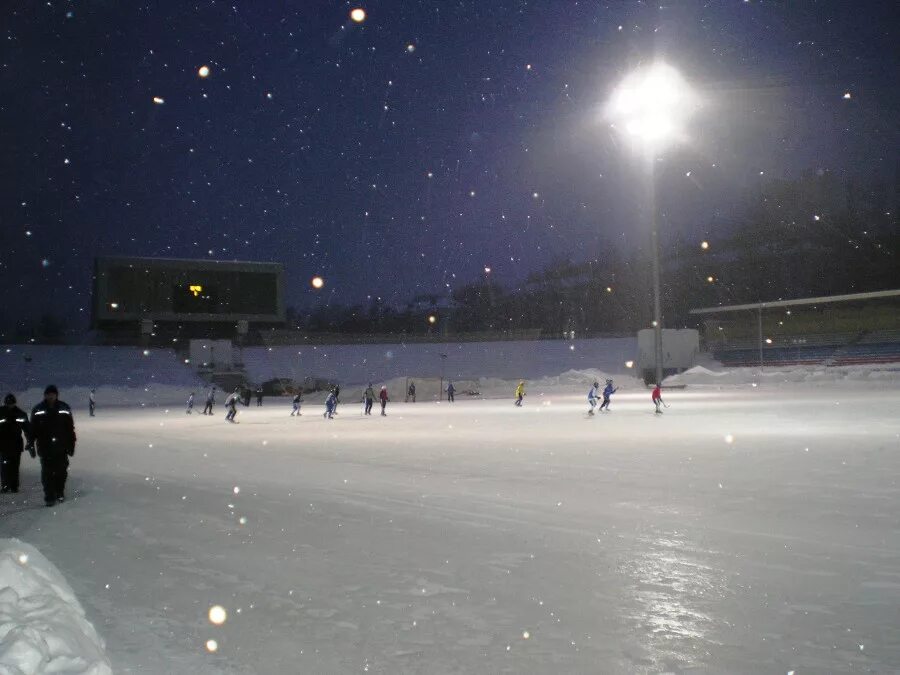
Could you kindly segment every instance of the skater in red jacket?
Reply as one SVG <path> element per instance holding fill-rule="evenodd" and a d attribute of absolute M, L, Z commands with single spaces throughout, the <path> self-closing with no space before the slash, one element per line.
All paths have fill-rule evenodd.
<path fill-rule="evenodd" d="M 387 390 L 386 386 L 382 386 L 379 394 L 379 398 L 381 402 L 381 415 L 386 417 L 386 406 L 389 399 Z"/>
<path fill-rule="evenodd" d="M 662 414 L 661 405 L 665 405 L 661 397 L 661 388 L 659 384 L 656 384 L 651 396 L 651 398 L 655 406 L 655 412 L 658 414 Z"/>

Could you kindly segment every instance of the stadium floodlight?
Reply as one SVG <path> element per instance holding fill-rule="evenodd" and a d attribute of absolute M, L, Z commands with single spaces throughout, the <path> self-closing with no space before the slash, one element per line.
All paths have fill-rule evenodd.
<path fill-rule="evenodd" d="M 657 155 L 667 147 L 687 140 L 686 123 L 698 105 L 697 97 L 677 69 L 662 62 L 656 62 L 628 74 L 614 90 L 605 108 L 604 115 L 612 128 L 620 132 L 641 151 L 648 165 L 647 170 L 651 198 L 654 301 L 654 319 L 652 323 L 655 333 L 655 383 L 661 383 L 663 374 L 663 356 L 659 249 L 658 242 L 658 213 L 655 201 L 655 166 Z"/>
<path fill-rule="evenodd" d="M 605 108 L 605 116 L 613 128 L 622 131 L 645 150 L 653 154 L 674 143 L 683 142 L 686 138 L 685 125 L 697 105 L 697 98 L 678 70 L 664 63 L 658 62 L 628 74 L 615 89 Z"/>

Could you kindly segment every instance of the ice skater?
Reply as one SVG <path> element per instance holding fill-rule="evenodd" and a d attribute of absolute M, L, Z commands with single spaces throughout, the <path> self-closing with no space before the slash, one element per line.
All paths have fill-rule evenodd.
<path fill-rule="evenodd" d="M 91 388 L 89 396 L 89 416 L 94 418 L 95 414 L 96 403 L 95 394 L 95 389 Z"/>
<path fill-rule="evenodd" d="M 215 386 L 211 386 L 207 393 L 206 402 L 204 409 L 202 414 L 207 415 L 213 415 L 213 408 L 215 401 L 215 393 L 216 389 Z"/>
<path fill-rule="evenodd" d="M 30 447 L 32 441 L 31 432 L 31 426 L 26 413 L 16 406 L 16 397 L 11 392 L 5 397 L 3 406 L 0 410 L 0 493 L 17 493 L 19 489 L 19 476 L 21 455 L 25 447 L 23 440 L 23 434 Z"/>
<path fill-rule="evenodd" d="M 379 397 L 381 404 L 381 416 L 386 416 L 386 406 L 389 400 L 388 392 L 387 391 L 387 387 L 383 385 L 380 390 Z"/>
<path fill-rule="evenodd" d="M 599 382 L 595 381 L 592 386 L 588 394 L 588 400 L 590 407 L 587 415 L 594 416 L 594 410 L 597 404 L 599 397 Z"/>
<path fill-rule="evenodd" d="M 194 401 L 195 393 L 191 391 L 187 400 L 186 414 L 190 415 L 192 413 L 194 405 Z"/>
<path fill-rule="evenodd" d="M 375 395 L 373 387 L 371 381 L 363 394 L 364 404 L 364 415 L 371 415 L 372 408 L 374 403 Z"/>
<path fill-rule="evenodd" d="M 339 397 L 340 393 L 340 386 L 336 384 L 333 388 L 333 392 L 335 397 L 334 406 L 334 414 L 337 414 L 337 408 L 340 401 Z"/>
<path fill-rule="evenodd" d="M 663 406 L 668 407 L 663 400 L 661 396 L 661 386 L 658 384 L 656 384 L 652 392 L 651 399 L 654 404 L 656 414 L 664 414 L 660 407 Z"/>
<path fill-rule="evenodd" d="M 69 458 L 75 455 L 76 435 L 71 408 L 65 403 L 59 400 L 57 386 L 50 385 L 45 388 L 43 401 L 33 408 L 31 415 L 32 441 L 27 448 L 32 457 L 36 454 L 40 457 L 41 467 L 41 476 L 46 506 L 51 507 L 58 503 L 65 501 L 65 486 L 68 474 Z"/>
<path fill-rule="evenodd" d="M 519 381 L 518 385 L 515 391 L 515 406 L 522 407 L 524 398 L 526 394 L 525 389 L 525 384 L 524 380 Z"/>
<path fill-rule="evenodd" d="M 333 419 L 335 411 L 337 398 L 333 388 L 329 393 L 325 401 L 325 406 L 326 410 L 322 417 L 329 419 Z"/>
<path fill-rule="evenodd" d="M 416 403 L 416 386 L 414 382 L 410 382 L 407 393 L 406 401 Z"/>
<path fill-rule="evenodd" d="M 455 402 L 455 387 L 452 382 L 448 382 L 447 390 L 447 394 L 448 402 Z"/>
<path fill-rule="evenodd" d="M 264 393 L 262 388 L 260 385 L 256 390 L 256 397 L 257 407 L 261 407 L 263 404 L 263 397 Z"/>
<path fill-rule="evenodd" d="M 618 389 L 614 387 L 612 379 L 606 379 L 606 385 L 602 393 L 603 399 L 599 409 L 609 411 L 610 409 L 610 403 L 611 397 Z"/>
<path fill-rule="evenodd" d="M 294 397 L 292 401 L 292 411 L 290 416 L 301 416 L 302 392 L 298 392 Z"/>
<path fill-rule="evenodd" d="M 240 388 L 236 388 L 234 392 L 227 398 L 225 403 L 227 410 L 225 420 L 234 424 L 237 412 L 237 405 L 240 395 Z"/>

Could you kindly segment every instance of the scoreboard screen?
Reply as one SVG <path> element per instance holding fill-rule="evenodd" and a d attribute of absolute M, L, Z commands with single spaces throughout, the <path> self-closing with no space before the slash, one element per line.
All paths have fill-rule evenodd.
<path fill-rule="evenodd" d="M 205 314 L 216 313 L 218 305 L 216 287 L 197 283 L 188 285 L 178 284 L 174 286 L 172 292 L 173 310 L 177 313 L 201 313 Z"/>
<path fill-rule="evenodd" d="M 96 263 L 94 291 L 94 321 L 106 322 L 125 321 L 149 317 L 158 320 L 189 321 L 236 321 L 283 322 L 284 312 L 281 288 L 283 270 L 280 264 L 224 261 L 127 258 L 99 258 Z"/>

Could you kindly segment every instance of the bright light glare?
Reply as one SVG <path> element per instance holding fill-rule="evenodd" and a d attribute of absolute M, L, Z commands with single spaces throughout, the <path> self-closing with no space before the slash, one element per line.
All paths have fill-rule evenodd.
<path fill-rule="evenodd" d="M 605 117 L 614 127 L 624 129 L 627 134 L 649 146 L 656 147 L 683 139 L 684 135 L 683 126 L 696 105 L 696 97 L 678 71 L 663 63 L 658 63 L 636 71 L 626 77 L 614 91 L 606 107 Z"/>
<path fill-rule="evenodd" d="M 360 8 L 353 8 L 350 13 L 350 17 L 354 22 L 358 23 L 362 23 L 366 18 L 366 13 L 364 9 Z"/>
<path fill-rule="evenodd" d="M 227 618 L 227 612 L 221 605 L 216 605 L 209 608 L 208 617 L 210 622 L 215 625 L 220 625 L 224 624 Z"/>
<path fill-rule="evenodd" d="M 325 283 L 323 278 L 319 276 L 314 276 L 311 280 L 311 284 L 314 289 L 320 289 L 324 287 Z"/>

